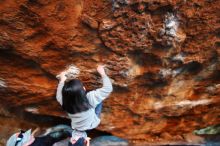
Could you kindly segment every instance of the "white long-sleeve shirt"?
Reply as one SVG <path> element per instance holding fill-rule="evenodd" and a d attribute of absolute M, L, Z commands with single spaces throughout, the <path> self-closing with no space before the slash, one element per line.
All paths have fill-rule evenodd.
<path fill-rule="evenodd" d="M 95 128 L 99 125 L 100 121 L 100 120 L 96 114 L 95 111 L 95 107 L 101 102 L 109 96 L 109 95 L 113 90 L 112 84 L 108 76 L 107 75 L 103 75 L 102 78 L 103 85 L 102 87 L 92 91 L 88 92 L 86 96 L 87 97 L 89 102 L 92 107 L 86 111 L 80 112 L 81 113 L 72 114 L 68 113 L 68 115 L 71 120 L 71 127 L 76 130 L 83 131 Z M 56 98 L 58 102 L 62 105 L 62 89 L 64 85 L 64 81 L 60 81 L 58 85 L 57 90 Z"/>

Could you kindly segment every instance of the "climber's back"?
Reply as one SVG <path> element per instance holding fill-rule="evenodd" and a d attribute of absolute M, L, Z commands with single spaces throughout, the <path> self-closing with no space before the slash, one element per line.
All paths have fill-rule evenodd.
<path fill-rule="evenodd" d="M 62 106 L 63 109 L 67 112 L 69 117 L 71 120 L 71 125 L 73 129 L 81 131 L 89 130 L 94 128 L 98 126 L 100 122 L 99 116 L 96 114 L 95 110 L 96 106 L 102 102 L 105 98 L 107 98 L 112 91 L 112 84 L 109 78 L 105 73 L 104 68 L 100 65 L 97 69 L 97 70 L 100 74 L 102 78 L 103 83 L 103 87 L 86 93 L 86 90 L 81 81 L 77 79 L 69 80 L 71 81 L 66 81 L 66 79 L 65 72 L 60 74 L 60 81 L 58 85 L 57 92 L 57 97 L 56 95 L 57 100 Z"/>
<path fill-rule="evenodd" d="M 62 97 L 63 95 L 62 102 L 62 108 L 67 112 L 71 114 L 74 114 L 86 111 L 90 109 L 91 107 L 88 100 L 86 96 L 86 92 L 85 88 L 80 80 L 76 79 L 73 79 L 67 82 L 66 81 L 62 89 Z"/>

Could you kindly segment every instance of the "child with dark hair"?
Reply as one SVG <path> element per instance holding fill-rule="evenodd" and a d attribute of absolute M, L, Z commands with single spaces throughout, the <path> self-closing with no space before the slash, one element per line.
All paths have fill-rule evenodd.
<path fill-rule="evenodd" d="M 57 93 L 56 97 L 57 101 L 61 104 L 62 108 L 67 112 L 69 117 L 71 120 L 71 126 L 73 130 L 72 134 L 71 143 L 72 145 L 76 144 L 77 145 L 83 142 L 86 142 L 87 137 L 86 130 L 90 130 L 95 128 L 99 125 L 100 121 L 100 115 L 102 108 L 102 101 L 107 98 L 112 91 L 113 89 L 112 84 L 109 78 L 106 74 L 104 68 L 104 66 L 100 65 L 97 68 L 98 73 L 100 74 L 102 78 L 103 85 L 102 87 L 87 93 L 85 88 L 80 80 L 76 79 L 73 79 L 69 81 L 66 81 L 67 77 L 66 72 L 62 72 L 59 76 L 60 81 L 59 82 L 57 89 Z"/>

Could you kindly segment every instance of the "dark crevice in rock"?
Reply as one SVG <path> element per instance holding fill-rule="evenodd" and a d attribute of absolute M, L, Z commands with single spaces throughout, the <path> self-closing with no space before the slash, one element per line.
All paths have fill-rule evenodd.
<path fill-rule="evenodd" d="M 56 101 L 56 96 L 54 92 L 54 95 L 50 96 L 52 97 L 48 99 L 46 99 L 43 101 L 33 101 L 32 103 L 24 104 L 23 104 L 19 106 L 16 106 L 17 109 L 18 108 L 24 109 L 28 107 L 39 108 L 37 107 L 46 106 L 49 104 L 47 103 L 53 103 L 51 102 Z M 27 95 L 27 97 L 22 96 L 22 100 L 26 99 L 30 99 L 30 95 Z M 37 94 L 34 96 L 38 96 L 40 95 L 38 94 Z M 33 96 L 35 95 L 33 93 L 32 96 Z M 13 107 L 11 108 L 15 108 L 16 107 Z"/>
<path fill-rule="evenodd" d="M 49 42 L 46 42 L 42 48 L 44 51 L 51 50 L 59 51 L 60 47 L 57 46 L 55 42 L 51 41 L 47 41 Z"/>
<path fill-rule="evenodd" d="M 128 87 L 123 87 L 118 85 L 114 85 L 114 91 L 118 93 L 126 93 L 130 91 Z"/>
<path fill-rule="evenodd" d="M 162 16 L 167 13 L 174 13 L 174 10 L 172 5 L 168 5 L 160 7 L 155 10 L 154 10 L 151 12 L 153 16 L 154 15 L 162 15 Z"/>
<path fill-rule="evenodd" d="M 26 41 L 30 41 L 31 40 L 32 41 L 39 38 L 40 39 L 45 39 L 44 36 L 45 38 L 48 34 L 48 30 L 49 32 L 48 28 L 44 27 L 45 28 L 40 29 L 29 36 L 28 35 L 25 39 Z"/>
<path fill-rule="evenodd" d="M 39 0 L 28 0 L 28 4 L 35 5 L 43 6 L 39 3 Z"/>
<path fill-rule="evenodd" d="M 217 51 L 213 51 L 210 56 L 210 59 L 209 59 L 211 64 L 213 63 L 214 64 L 214 63 L 218 63 L 219 62 L 219 56 Z M 219 42 L 220 43 L 220 42 Z M 220 45 L 220 44 L 219 45 Z"/>
<path fill-rule="evenodd" d="M 162 51 L 166 51 L 172 48 L 170 47 L 172 46 L 166 46 L 168 45 L 165 46 L 162 44 L 158 42 L 154 42 L 152 45 L 152 49 L 157 49 Z"/>
<path fill-rule="evenodd" d="M 21 119 L 25 119 L 25 121 L 39 125 L 43 126 L 41 128 L 45 127 L 49 127 L 58 125 L 62 124 L 66 125 L 71 126 L 71 122 L 70 119 L 66 118 L 65 118 L 54 116 L 47 115 L 35 114 L 21 110 L 21 108 L 15 108 L 17 109 L 12 109 L 9 111 L 13 113 Z M 87 131 L 87 135 L 88 133 L 89 137 L 94 138 L 100 136 L 113 135 L 110 133 L 105 131 L 97 130 L 99 129 L 95 129 Z"/>
<path fill-rule="evenodd" d="M 52 80 L 56 80 L 56 77 L 52 74 L 43 68 L 36 62 L 33 60 L 28 59 L 24 58 L 21 56 L 17 54 L 13 51 L 1 51 L 0 56 L 0 57 L 4 58 L 8 60 L 18 60 L 18 65 L 25 67 L 32 68 L 38 70 L 38 69 L 42 71 L 44 75 L 45 75 Z"/>
<path fill-rule="evenodd" d="M 155 88 L 159 88 L 163 87 L 167 85 L 167 81 L 159 76 L 160 75 L 156 75 L 153 73 L 150 72 L 146 73 L 139 77 L 139 80 L 143 80 L 144 82 L 141 83 L 141 86 L 144 87 Z"/>
<path fill-rule="evenodd" d="M 153 97 L 157 99 L 161 99 L 159 100 L 163 99 L 163 95 L 161 95 L 158 93 L 159 94 L 154 94 Z"/>
<path fill-rule="evenodd" d="M 25 24 L 33 28 L 35 28 L 41 25 L 42 25 L 42 21 L 41 20 L 40 15 L 39 15 L 31 10 L 29 7 L 23 4 L 20 6 L 20 13 L 18 15 L 20 16 L 21 20 L 25 22 Z"/>
<path fill-rule="evenodd" d="M 31 122 L 32 123 L 41 124 L 39 125 L 46 126 L 52 126 L 50 125 L 54 126 L 60 124 L 62 124 L 71 125 L 71 121 L 69 119 L 53 116 L 46 115 L 34 114 L 27 112 L 23 112 L 22 114 L 21 112 L 23 119 L 27 119 L 26 120 Z"/>
<path fill-rule="evenodd" d="M 219 39 L 220 37 L 220 28 L 219 28 L 215 30 L 216 35 Z"/>
<path fill-rule="evenodd" d="M 3 51 L 10 51 L 14 50 L 14 48 L 13 41 L 8 41 L 6 42 L 0 42 L 0 49 L 1 53 Z"/>
<path fill-rule="evenodd" d="M 216 48 L 220 48 L 220 42 L 216 42 L 215 45 Z"/>
<path fill-rule="evenodd" d="M 52 1 L 50 0 L 28 0 L 27 3 L 27 4 L 36 6 L 41 7 L 50 3 Z"/>
<path fill-rule="evenodd" d="M 213 73 L 209 76 L 209 80 L 213 80 L 211 81 L 218 83 L 220 82 L 220 70 L 217 70 L 213 71 Z"/>
<path fill-rule="evenodd" d="M 159 56 L 156 55 L 151 53 L 143 53 L 143 51 L 137 50 L 133 51 L 131 51 L 130 50 L 129 55 L 132 60 L 134 60 L 135 63 L 141 66 L 157 65 L 159 66 L 162 65 L 162 61 Z"/>
<path fill-rule="evenodd" d="M 194 61 L 193 61 L 189 63 L 185 65 L 184 64 L 183 70 L 190 73 L 195 74 L 196 74 L 202 70 L 203 69 L 203 65 L 201 63 Z"/>

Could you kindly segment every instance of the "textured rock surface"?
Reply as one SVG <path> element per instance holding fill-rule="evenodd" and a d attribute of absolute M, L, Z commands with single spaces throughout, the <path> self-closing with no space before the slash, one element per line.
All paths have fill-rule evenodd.
<path fill-rule="evenodd" d="M 100 81 L 95 69 L 96 63 L 103 63 L 107 65 L 109 75 L 112 79 L 114 84 L 114 92 L 106 102 L 102 118 L 102 124 L 97 128 L 130 140 L 141 140 L 150 142 L 169 141 L 186 141 L 185 134 L 206 126 L 219 123 L 220 111 L 220 70 L 219 59 L 220 33 L 219 16 L 220 0 L 214 0 L 137 0 L 53 0 L 1 0 L 0 6 L 0 98 L 6 109 L 16 112 L 18 116 L 22 115 L 22 111 L 31 112 L 36 114 L 66 117 L 55 100 L 55 91 L 57 83 L 55 76 L 67 66 L 73 64 L 80 68 L 81 74 L 80 78 L 89 90 L 99 87 Z"/>

